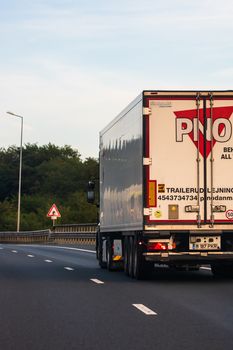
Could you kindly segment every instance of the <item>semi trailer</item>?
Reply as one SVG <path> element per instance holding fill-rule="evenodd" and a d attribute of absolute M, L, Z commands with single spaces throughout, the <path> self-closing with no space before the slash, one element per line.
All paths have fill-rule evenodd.
<path fill-rule="evenodd" d="M 100 266 L 109 270 L 123 268 L 126 274 L 137 279 L 145 278 L 158 264 L 180 269 L 197 269 L 203 264 L 210 265 L 214 276 L 233 277 L 233 137 L 232 133 L 233 113 L 233 91 L 154 91 L 144 91 L 100 132 L 99 154 L 100 168 L 99 190 L 100 194 L 99 225 L 96 242 L 97 256 Z"/>

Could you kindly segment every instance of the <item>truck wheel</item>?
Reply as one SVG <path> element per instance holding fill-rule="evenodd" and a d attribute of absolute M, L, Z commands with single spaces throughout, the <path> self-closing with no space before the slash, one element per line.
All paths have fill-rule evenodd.
<path fill-rule="evenodd" d="M 112 247 L 113 243 L 112 240 L 109 239 L 107 242 L 107 269 L 110 271 L 114 270 L 113 269 L 113 259 L 112 261 L 113 253 Z"/>
<path fill-rule="evenodd" d="M 153 264 L 144 260 L 143 255 L 142 246 L 138 244 L 138 240 L 135 237 L 133 246 L 134 254 L 133 274 L 133 277 L 139 280 L 143 280 L 149 278 L 152 272 L 153 268 Z"/>
<path fill-rule="evenodd" d="M 129 247 L 128 245 L 129 241 L 128 237 L 125 237 L 124 240 L 124 271 L 127 276 L 129 273 L 128 262 L 129 264 Z"/>
<path fill-rule="evenodd" d="M 233 278 L 233 263 L 227 264 L 223 264 L 220 263 L 216 264 L 211 264 L 211 269 L 214 276 L 214 277 L 219 278 Z"/>
<path fill-rule="evenodd" d="M 134 278 L 139 279 L 141 279 L 141 272 L 139 267 L 141 258 L 140 259 L 140 254 L 137 240 L 135 237 L 134 242 L 134 265 L 133 274 Z"/>
<path fill-rule="evenodd" d="M 129 242 L 128 246 L 129 248 L 128 257 L 128 274 L 130 277 L 134 277 L 134 239 L 133 237 L 129 237 L 128 244 Z"/>
<path fill-rule="evenodd" d="M 101 232 L 97 231 L 96 236 L 96 259 L 99 260 L 100 248 L 100 233 Z"/>
<path fill-rule="evenodd" d="M 99 260 L 99 248 L 97 243 L 96 246 L 96 259 Z"/>
<path fill-rule="evenodd" d="M 102 251 L 101 254 L 99 256 L 99 266 L 104 269 L 107 268 L 107 263 L 102 260 Z"/>
<path fill-rule="evenodd" d="M 101 235 L 99 238 L 100 238 L 98 244 L 98 254 L 99 266 L 104 269 L 105 268 L 107 267 L 107 263 L 103 261 L 103 240 L 101 239 Z"/>

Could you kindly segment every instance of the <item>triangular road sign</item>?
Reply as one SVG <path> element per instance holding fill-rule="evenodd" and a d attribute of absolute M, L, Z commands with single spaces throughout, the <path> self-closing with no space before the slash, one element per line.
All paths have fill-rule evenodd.
<path fill-rule="evenodd" d="M 54 203 L 49 210 L 47 214 L 47 217 L 61 217 L 61 215 L 56 205 Z"/>

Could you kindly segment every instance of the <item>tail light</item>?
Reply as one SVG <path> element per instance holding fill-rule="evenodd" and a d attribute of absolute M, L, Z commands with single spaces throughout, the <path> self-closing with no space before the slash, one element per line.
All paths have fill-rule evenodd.
<path fill-rule="evenodd" d="M 164 250 L 168 250 L 168 243 L 156 242 L 149 242 L 147 246 L 147 249 L 151 251 L 152 250 L 160 250 L 158 251 Z"/>
<path fill-rule="evenodd" d="M 147 246 L 147 250 L 150 251 L 160 251 L 171 250 L 176 248 L 176 243 L 172 242 L 174 243 L 166 242 L 148 242 Z"/>

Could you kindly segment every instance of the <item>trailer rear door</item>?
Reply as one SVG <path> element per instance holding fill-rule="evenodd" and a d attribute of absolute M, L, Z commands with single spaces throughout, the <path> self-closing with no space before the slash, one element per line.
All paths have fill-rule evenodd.
<path fill-rule="evenodd" d="M 233 223 L 233 138 L 232 134 L 233 112 L 233 94 L 228 92 L 174 93 L 162 93 L 148 93 L 144 103 L 146 112 L 144 117 L 145 123 L 145 153 L 146 157 L 145 164 L 147 164 L 145 172 L 146 181 L 145 198 L 147 210 L 147 223 L 168 224 L 192 224 L 198 227 L 206 225 L 213 227 L 216 223 Z"/>

